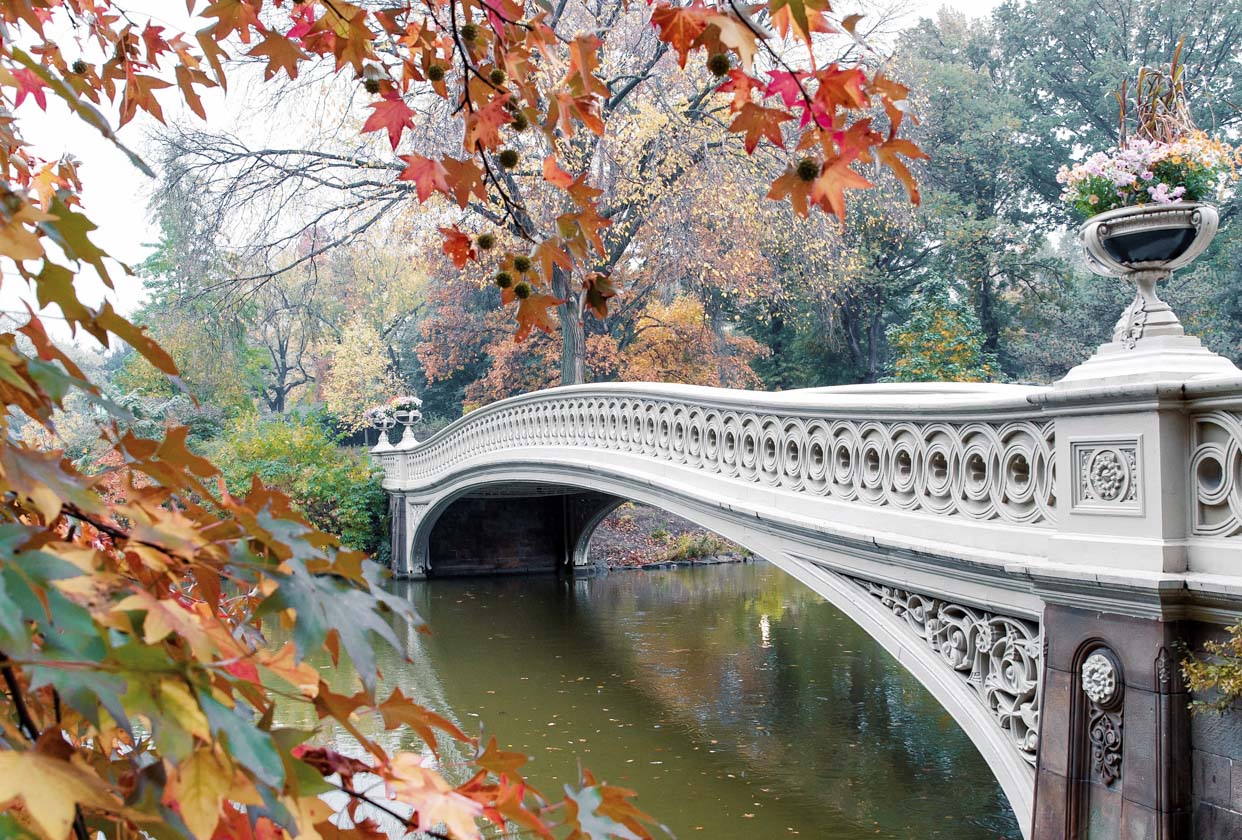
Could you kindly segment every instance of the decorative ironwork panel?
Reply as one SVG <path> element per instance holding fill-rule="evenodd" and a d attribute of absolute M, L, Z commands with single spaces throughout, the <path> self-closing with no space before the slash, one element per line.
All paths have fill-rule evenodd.
<path fill-rule="evenodd" d="M 1038 623 L 999 615 L 973 607 L 955 604 L 932 597 L 855 578 L 850 579 L 897 616 L 904 619 L 912 631 L 977 694 L 1023 759 L 1034 766 L 1038 747 L 1040 688 L 1042 676 L 1043 651 Z"/>

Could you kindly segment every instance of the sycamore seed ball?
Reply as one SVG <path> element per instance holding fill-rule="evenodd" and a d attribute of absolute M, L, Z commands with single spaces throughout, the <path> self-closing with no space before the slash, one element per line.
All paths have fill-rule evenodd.
<path fill-rule="evenodd" d="M 498 67 L 495 67 L 489 73 L 489 79 L 493 85 L 497 85 L 498 86 L 504 84 L 507 78 L 505 71 Z"/>
<path fill-rule="evenodd" d="M 524 113 L 519 112 L 515 114 L 513 119 L 510 124 L 515 131 L 522 132 L 530 125 L 528 119 Z"/>
<path fill-rule="evenodd" d="M 435 82 L 441 82 L 445 77 L 445 70 L 443 66 L 438 64 L 433 64 L 427 68 L 427 76 L 430 81 Z"/>
<path fill-rule="evenodd" d="M 507 169 L 514 169 L 518 164 L 520 159 L 518 152 L 512 149 L 504 149 L 499 154 L 498 158 L 501 165 Z"/>
<path fill-rule="evenodd" d="M 513 263 L 515 269 L 521 273 L 525 273 L 531 270 L 532 266 L 532 260 L 527 256 L 523 255 L 519 255 L 514 258 Z"/>
<path fill-rule="evenodd" d="M 495 275 L 494 280 L 495 285 L 502 289 L 509 289 L 513 284 L 514 277 L 508 272 L 502 270 Z"/>
<path fill-rule="evenodd" d="M 514 288 L 514 293 L 517 298 L 523 300 L 528 298 L 532 292 L 530 284 L 522 280 Z"/>
<path fill-rule="evenodd" d="M 463 41 L 469 43 L 473 43 L 478 37 L 479 33 L 478 26 L 469 23 L 462 26 L 460 30 L 460 35 Z"/>
<path fill-rule="evenodd" d="M 364 80 L 364 87 L 367 92 L 371 94 L 377 94 L 380 90 L 380 84 L 379 80 L 372 78 L 368 78 Z"/>
<path fill-rule="evenodd" d="M 477 246 L 482 250 L 489 250 L 495 245 L 495 237 L 490 233 L 483 233 L 478 236 L 476 240 Z"/>
<path fill-rule="evenodd" d="M 820 172 L 820 166 L 818 162 L 812 158 L 804 158 L 797 164 L 796 171 L 797 176 L 804 182 L 810 182 L 816 179 Z"/>
<path fill-rule="evenodd" d="M 710 55 L 707 62 L 707 69 L 714 75 L 720 77 L 725 76 L 731 68 L 731 62 L 727 53 L 720 52 Z"/>
<path fill-rule="evenodd" d="M 81 59 L 77 59 L 73 63 L 71 67 L 73 73 L 79 75 L 85 75 L 90 67 Z"/>

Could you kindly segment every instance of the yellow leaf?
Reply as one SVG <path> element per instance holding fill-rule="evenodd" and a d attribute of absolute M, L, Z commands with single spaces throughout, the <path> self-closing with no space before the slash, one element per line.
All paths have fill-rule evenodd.
<path fill-rule="evenodd" d="M 175 769 L 170 786 L 165 790 L 164 803 L 176 806 L 187 826 L 195 837 L 204 840 L 211 837 L 218 823 L 221 803 L 230 789 L 233 775 L 232 769 L 224 765 L 209 746 L 196 751 L 185 761 Z"/>
<path fill-rule="evenodd" d="M 44 835 L 52 840 L 65 840 L 71 829 L 77 806 L 115 812 L 122 810 L 122 803 L 95 775 L 73 763 L 32 752 L 2 751 L 0 755 L 0 810 L 19 798 L 24 802 L 27 814 Z"/>

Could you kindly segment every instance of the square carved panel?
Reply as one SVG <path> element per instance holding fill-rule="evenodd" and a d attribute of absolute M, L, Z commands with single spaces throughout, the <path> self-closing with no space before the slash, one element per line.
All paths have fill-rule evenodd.
<path fill-rule="evenodd" d="M 1143 515 L 1142 446 L 1141 436 L 1130 437 L 1094 438 L 1076 438 L 1071 440 L 1071 459 L 1073 471 L 1073 490 L 1072 507 L 1075 512 L 1130 515 Z"/>

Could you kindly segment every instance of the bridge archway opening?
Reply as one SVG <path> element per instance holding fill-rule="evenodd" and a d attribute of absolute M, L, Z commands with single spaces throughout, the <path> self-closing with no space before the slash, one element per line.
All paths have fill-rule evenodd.
<path fill-rule="evenodd" d="M 443 489 L 432 501 L 420 503 L 408 531 L 406 569 L 432 577 L 487 574 L 590 571 L 590 540 L 600 522 L 628 500 L 660 509 L 714 533 L 763 558 L 815 591 L 870 635 L 929 691 L 973 742 L 999 782 L 1026 837 L 1030 833 L 1034 810 L 1034 767 L 1014 747 L 1010 733 L 997 727 L 994 710 L 937 654 L 928 650 L 925 641 L 909 631 L 907 618 L 897 617 L 858 582 L 813 560 L 781 538 L 754 527 L 727 509 L 671 493 L 666 488 L 600 473 L 590 477 L 548 481 L 503 480 L 476 474 Z"/>

